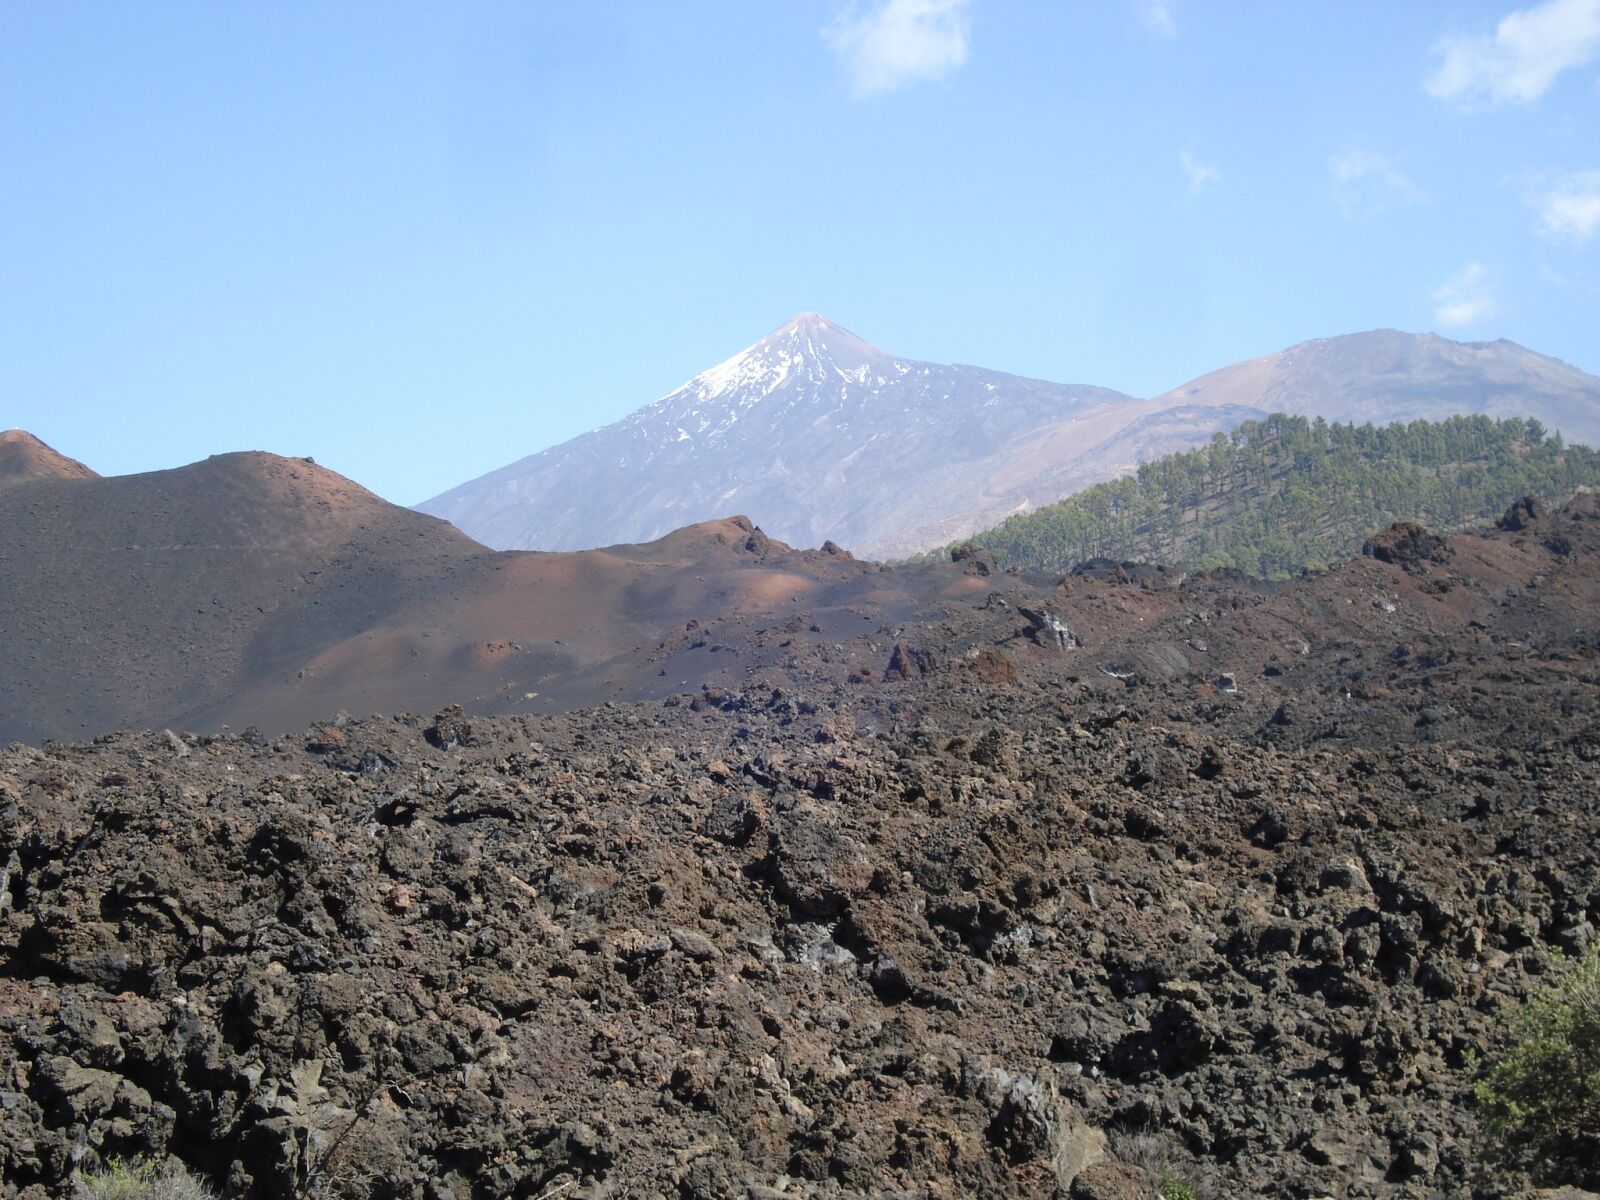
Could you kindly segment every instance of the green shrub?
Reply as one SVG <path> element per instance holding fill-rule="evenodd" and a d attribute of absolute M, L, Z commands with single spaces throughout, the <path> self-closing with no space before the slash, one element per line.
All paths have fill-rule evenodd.
<path fill-rule="evenodd" d="M 1530 1165 L 1553 1183 L 1600 1184 L 1600 945 L 1597 941 L 1581 959 L 1564 970 L 1553 983 L 1522 1006 L 1513 1016 L 1505 1049 L 1481 1069 L 1475 1088 L 1483 1130 L 1503 1156 Z"/>
<path fill-rule="evenodd" d="M 202 1182 L 194 1177 L 179 1163 L 141 1159 L 125 1162 L 112 1162 L 100 1171 L 81 1172 L 76 1179 L 75 1195 L 85 1200 L 214 1200 L 215 1194 Z"/>

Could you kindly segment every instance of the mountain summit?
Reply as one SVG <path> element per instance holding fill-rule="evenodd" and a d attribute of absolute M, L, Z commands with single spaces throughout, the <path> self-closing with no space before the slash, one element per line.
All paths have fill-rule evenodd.
<path fill-rule="evenodd" d="M 851 385 L 859 392 L 882 383 L 906 365 L 817 313 L 802 313 L 735 356 L 696 376 L 672 393 L 619 423 L 655 429 L 663 422 L 676 423 L 674 440 L 705 446 L 725 443 L 737 422 L 753 409 L 777 396 L 776 403 L 811 402 L 821 398 L 847 403 Z"/>
<path fill-rule="evenodd" d="M 786 385 L 805 383 L 821 386 L 833 376 L 862 385 L 874 369 L 893 365 L 896 359 L 818 314 L 809 312 L 798 315 L 738 355 L 694 378 L 679 391 L 694 393 L 700 400 L 709 400 L 737 389 L 769 394 Z"/>
<path fill-rule="evenodd" d="M 97 478 L 96 473 L 82 463 L 62 455 L 32 434 L 20 429 L 0 430 L 0 485 L 28 480 L 54 478 Z"/>
<path fill-rule="evenodd" d="M 874 555 L 903 553 L 950 539 L 1038 500 L 1019 484 L 1018 463 L 1029 460 L 1040 430 L 1132 399 L 1107 389 L 1049 383 L 967 366 L 946 366 L 902 358 L 880 349 L 817 313 L 801 313 L 744 350 L 623 420 L 517 462 L 428 501 L 420 507 L 494 547 L 555 550 L 650 540 L 673 528 L 736 511 L 755 514 L 765 530 L 787 542 L 811 546 L 830 539 Z M 1051 484 L 1042 494 L 1053 500 L 1060 494 Z"/>

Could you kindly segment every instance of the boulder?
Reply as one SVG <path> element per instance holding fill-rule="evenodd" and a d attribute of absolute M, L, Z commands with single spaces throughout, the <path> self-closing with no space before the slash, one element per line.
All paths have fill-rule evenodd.
<path fill-rule="evenodd" d="M 424 732 L 424 736 L 430 745 L 442 750 L 454 749 L 458 746 L 470 744 L 472 737 L 472 728 L 460 705 L 450 705 L 436 714 L 432 723 Z"/>
<path fill-rule="evenodd" d="M 1000 1067 L 982 1069 L 970 1061 L 963 1068 L 962 1091 L 986 1106 L 994 1113 L 987 1134 L 1013 1164 L 1047 1160 L 1056 1176 L 1059 1195 L 1064 1195 L 1083 1171 L 1106 1158 L 1108 1142 L 1105 1133 L 1083 1121 L 1070 1103 L 1060 1096 L 1053 1079 L 1014 1074 Z"/>
<path fill-rule="evenodd" d="M 918 678 L 934 669 L 934 658 L 931 652 L 924 648 L 912 648 L 898 641 L 892 649 L 889 662 L 884 672 L 884 680 L 909 680 Z"/>
<path fill-rule="evenodd" d="M 1106 1161 L 1089 1166 L 1073 1179 L 1069 1194 L 1071 1200 L 1150 1200 L 1155 1194 L 1144 1171 L 1123 1163 Z"/>
<path fill-rule="evenodd" d="M 1547 514 L 1546 507 L 1537 496 L 1529 495 L 1515 501 L 1497 521 L 1498 528 L 1511 532 L 1520 532 L 1542 521 Z"/>
<path fill-rule="evenodd" d="M 1038 645 L 1061 651 L 1077 650 L 1081 643 L 1076 633 L 1066 621 L 1051 611 L 1019 607 L 1017 612 L 1030 622 L 1029 635 Z"/>
<path fill-rule="evenodd" d="M 796 916 L 810 918 L 832 918 L 843 911 L 851 897 L 865 890 L 873 876 L 872 864 L 863 848 L 837 828 L 821 810 L 804 805 L 775 820 L 769 839 L 769 854 L 765 865 L 776 896 L 788 905 Z"/>
<path fill-rule="evenodd" d="M 1448 561 L 1453 552 L 1447 541 L 1413 522 L 1399 522 L 1364 542 L 1362 553 L 1366 556 L 1410 570 L 1416 570 L 1424 563 L 1442 563 Z"/>
<path fill-rule="evenodd" d="M 994 553 L 971 542 L 967 542 L 952 549 L 950 553 L 952 563 L 964 564 L 964 574 L 971 576 L 987 577 L 995 574 L 999 568 Z"/>

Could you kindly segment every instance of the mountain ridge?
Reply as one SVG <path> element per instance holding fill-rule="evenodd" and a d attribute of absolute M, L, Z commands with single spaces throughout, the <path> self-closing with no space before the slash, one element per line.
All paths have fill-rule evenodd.
<path fill-rule="evenodd" d="M 0 741 L 58 739 L 132 727 L 292 729 L 314 714 L 408 710 L 462 701 L 484 712 L 554 712 L 615 698 L 640 698 L 727 677 L 737 658 L 691 647 L 669 677 L 654 649 L 707 616 L 791 613 L 801 599 L 825 608 L 877 590 L 878 568 L 836 549 L 793 550 L 741 515 L 694 523 L 651 541 L 564 553 L 495 553 L 440 519 L 397 506 L 307 459 L 238 451 L 165 471 L 109 478 L 36 478 L 0 488 L 0 610 L 7 614 L 7 635 L 0 643 Z"/>
<path fill-rule="evenodd" d="M 648 539 L 678 525 L 737 508 L 786 541 L 814 544 L 828 538 L 870 558 L 917 554 L 1042 506 L 1275 411 L 1352 422 L 1444 418 L 1453 414 L 1532 417 L 1576 440 L 1600 445 L 1600 379 L 1505 339 L 1478 343 L 1384 329 L 1312 340 L 1211 371 L 1160 395 L 1142 399 L 1087 385 L 1062 385 L 967 365 L 944 365 L 893 356 L 818 313 L 801 313 L 735 355 L 616 422 L 521 458 L 420 504 L 496 548 L 561 549 Z"/>
<path fill-rule="evenodd" d="M 1458 342 L 1433 332 L 1417 334 L 1387 328 L 1315 339 L 1204 373 L 1154 398 L 1155 403 L 1236 404 L 1276 412 L 1379 425 L 1415 419 L 1435 420 L 1453 414 L 1532 417 L 1576 440 L 1600 446 L 1600 379 L 1570 364 L 1508 340 Z"/>

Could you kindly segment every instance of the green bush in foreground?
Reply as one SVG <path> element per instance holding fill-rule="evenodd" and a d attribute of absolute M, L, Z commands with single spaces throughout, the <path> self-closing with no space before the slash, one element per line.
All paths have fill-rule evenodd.
<path fill-rule="evenodd" d="M 1511 1021 L 1509 1043 L 1498 1058 L 1485 1063 L 1475 1087 L 1483 1130 L 1505 1156 L 1528 1163 L 1536 1174 L 1554 1181 L 1591 1185 L 1600 1182 L 1600 945 L 1599 941 L 1547 989 L 1524 1004 Z"/>
<path fill-rule="evenodd" d="M 84 1200 L 214 1200 L 214 1193 L 203 1183 L 192 1176 L 181 1164 L 142 1159 L 129 1162 L 112 1162 L 104 1170 L 79 1173 L 76 1182 L 76 1195 Z"/>

